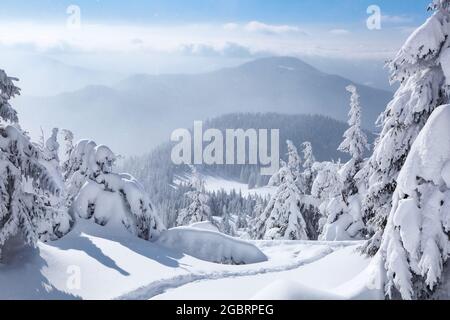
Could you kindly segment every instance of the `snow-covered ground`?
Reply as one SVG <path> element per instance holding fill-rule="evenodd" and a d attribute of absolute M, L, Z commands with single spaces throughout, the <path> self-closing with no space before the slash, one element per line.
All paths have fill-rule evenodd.
<path fill-rule="evenodd" d="M 276 187 L 272 187 L 268 186 L 254 189 L 249 189 L 247 184 L 232 180 L 226 179 L 221 177 L 213 176 L 208 176 L 204 175 L 202 178 L 205 185 L 206 191 L 211 192 L 217 192 L 222 190 L 227 193 L 231 193 L 233 191 L 240 192 L 245 198 L 251 195 L 255 195 L 263 197 L 263 198 L 272 196 L 276 191 Z M 175 185 L 186 182 L 190 180 L 190 175 L 185 177 L 178 177 L 174 182 Z"/>
<path fill-rule="evenodd" d="M 266 187 L 251 189 L 248 188 L 248 185 L 240 182 L 225 179 L 218 177 L 208 176 L 204 177 L 205 186 L 206 190 L 210 192 L 218 191 L 223 190 L 228 193 L 230 193 L 234 190 L 239 193 L 240 191 L 244 197 L 248 197 L 250 195 L 256 195 L 264 197 L 269 197 L 276 191 L 276 187 Z"/>
<path fill-rule="evenodd" d="M 153 299 L 251 299 L 260 293 L 260 298 L 268 297 L 263 289 L 275 285 L 279 290 L 269 290 L 272 294 L 271 298 L 282 298 L 287 294 L 283 290 L 290 290 L 295 292 L 288 297 L 295 299 L 318 297 L 327 298 L 375 298 L 365 288 L 365 276 L 361 276 L 370 263 L 355 251 L 358 243 L 348 242 L 335 243 L 317 242 L 252 242 L 267 256 L 267 260 L 259 263 L 240 265 L 217 264 L 195 258 L 177 249 L 171 249 L 133 237 L 124 230 L 107 228 L 96 225 L 89 221 L 79 221 L 73 231 L 65 237 L 57 241 L 45 244 L 40 242 L 37 250 L 29 249 L 18 255 L 6 265 L 0 265 L 0 299 Z M 291 284 L 286 289 L 281 280 Z M 359 292 L 365 292 L 366 296 L 361 296 Z"/>

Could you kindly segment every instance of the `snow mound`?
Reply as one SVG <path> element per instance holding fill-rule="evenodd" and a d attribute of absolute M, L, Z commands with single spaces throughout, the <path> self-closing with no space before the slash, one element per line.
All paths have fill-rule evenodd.
<path fill-rule="evenodd" d="M 195 223 L 190 226 L 192 228 L 203 230 L 205 230 L 215 232 L 220 232 L 217 226 L 212 223 L 213 222 L 208 221 L 204 221 L 204 222 Z"/>
<path fill-rule="evenodd" d="M 287 280 L 280 280 L 271 284 L 256 294 L 253 298 L 253 300 L 267 301 L 280 300 L 343 300 L 344 298 L 340 296 L 321 290 L 315 289 L 302 285 L 298 282 Z"/>
<path fill-rule="evenodd" d="M 255 246 L 250 243 L 227 236 L 223 234 L 211 231 L 197 229 L 190 227 L 178 227 L 163 232 L 157 241 L 161 245 L 170 249 L 176 250 L 199 259 L 216 263 L 240 265 L 258 263 L 267 261 L 266 255 Z"/>

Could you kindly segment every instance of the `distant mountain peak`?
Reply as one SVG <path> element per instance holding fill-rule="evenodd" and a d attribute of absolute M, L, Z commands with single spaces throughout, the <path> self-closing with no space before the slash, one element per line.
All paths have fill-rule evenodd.
<path fill-rule="evenodd" d="M 311 72 L 322 73 L 322 72 L 298 58 L 285 56 L 278 57 L 273 57 L 261 58 L 244 64 L 237 68 L 244 69 L 251 69 L 249 70 L 258 69 L 281 69 L 287 71 L 307 72 Z"/>

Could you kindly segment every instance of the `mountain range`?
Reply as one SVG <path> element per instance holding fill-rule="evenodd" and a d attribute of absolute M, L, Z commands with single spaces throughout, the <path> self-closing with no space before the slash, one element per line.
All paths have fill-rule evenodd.
<path fill-rule="evenodd" d="M 104 144 L 111 146 L 116 152 L 126 155 L 135 155 L 145 153 L 162 142 L 168 141 L 172 131 L 178 128 L 190 128 L 195 120 L 204 120 L 229 113 L 238 112 L 258 113 L 273 112 L 287 114 L 311 114 L 322 115 L 346 122 L 349 108 L 349 93 L 344 89 L 347 85 L 354 84 L 358 87 L 363 108 L 363 124 L 366 129 L 373 131 L 375 121 L 392 97 L 392 93 L 355 83 L 343 77 L 325 73 L 296 58 L 284 57 L 273 57 L 260 59 L 235 67 L 202 74 L 136 75 L 125 79 L 111 86 L 88 86 L 80 90 L 44 97 L 22 96 L 16 101 L 23 125 L 34 133 L 39 133 L 41 129 L 37 124 L 42 125 L 46 132 L 54 127 L 73 129 L 77 138 L 91 137 Z"/>

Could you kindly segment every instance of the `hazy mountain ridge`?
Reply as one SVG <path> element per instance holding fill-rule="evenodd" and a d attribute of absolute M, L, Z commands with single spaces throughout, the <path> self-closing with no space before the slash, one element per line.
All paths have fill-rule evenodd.
<path fill-rule="evenodd" d="M 69 128 L 77 128 L 77 137 L 92 137 L 98 141 L 110 145 L 117 152 L 125 154 L 140 154 L 150 150 L 158 144 L 168 140 L 172 131 L 180 127 L 190 128 L 194 120 L 200 120 L 235 112 L 275 112 L 289 114 L 320 114 L 346 122 L 349 106 L 349 97 L 344 88 L 353 81 L 334 75 L 329 75 L 320 71 L 296 58 L 281 57 L 260 59 L 240 66 L 203 74 L 191 75 L 137 75 L 126 79 L 113 86 L 89 86 L 84 89 L 51 97 L 21 97 L 17 102 L 24 126 L 31 129 L 32 133 L 40 132 L 37 122 L 47 130 L 54 126 Z M 384 109 L 392 94 L 388 92 L 357 84 L 363 105 L 363 123 L 366 128 L 373 129 L 375 120 Z M 100 118 L 103 124 L 100 130 L 97 122 Z M 25 105 L 34 110 L 20 108 Z"/>

